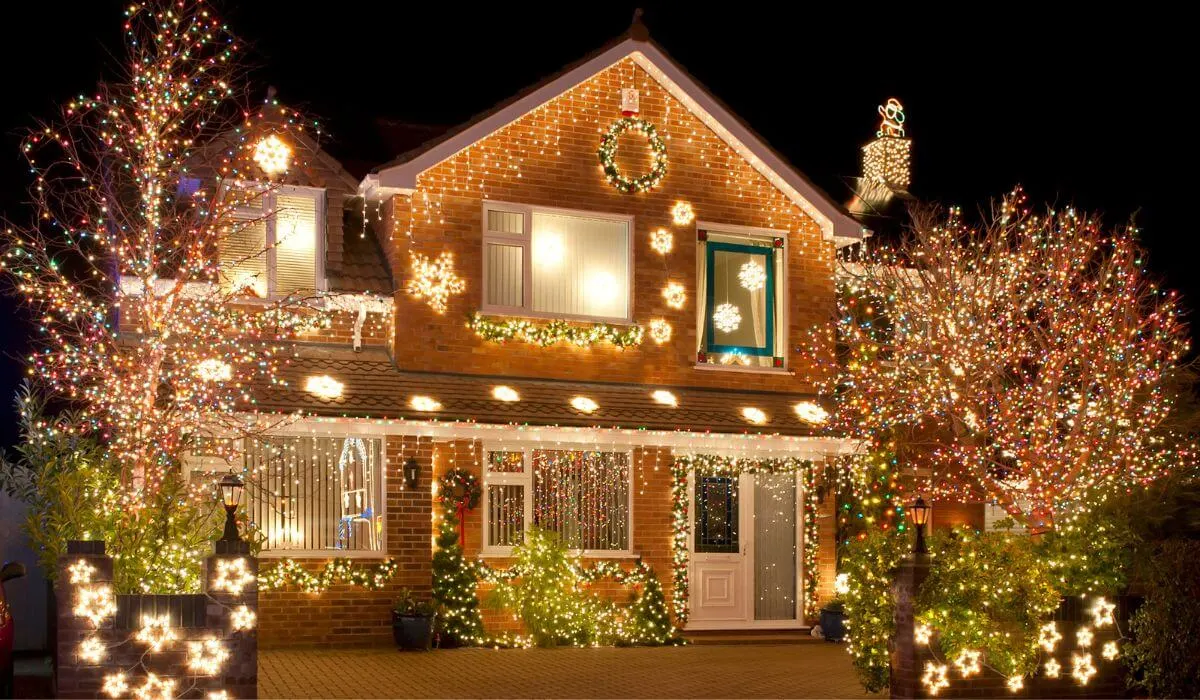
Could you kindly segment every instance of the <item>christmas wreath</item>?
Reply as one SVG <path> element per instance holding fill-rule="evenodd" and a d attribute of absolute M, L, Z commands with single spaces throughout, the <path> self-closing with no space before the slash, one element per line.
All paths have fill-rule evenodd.
<path fill-rule="evenodd" d="M 442 475 L 439 481 L 438 500 L 442 507 L 446 509 L 447 513 L 454 512 L 458 524 L 460 544 L 465 548 L 465 515 L 468 510 L 472 510 L 479 505 L 482 494 L 482 490 L 477 479 L 473 474 L 461 469 L 452 469 Z"/>
<path fill-rule="evenodd" d="M 602 137 L 598 151 L 598 156 L 606 177 L 615 188 L 624 193 L 648 191 L 657 185 L 666 174 L 667 164 L 666 144 L 658 134 L 654 125 L 643 119 L 636 117 L 625 117 L 614 122 Z M 622 175 L 615 161 L 619 137 L 631 128 L 645 134 L 652 152 L 653 164 L 650 172 L 634 179 Z"/>

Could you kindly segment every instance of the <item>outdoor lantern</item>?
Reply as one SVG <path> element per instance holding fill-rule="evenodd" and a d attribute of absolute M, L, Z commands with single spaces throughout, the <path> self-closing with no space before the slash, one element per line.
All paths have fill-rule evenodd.
<path fill-rule="evenodd" d="M 415 458 L 411 457 L 404 462 L 403 468 L 405 483 L 407 488 L 415 490 L 419 485 L 419 477 L 420 469 L 419 464 Z"/>
<path fill-rule="evenodd" d="M 930 511 L 930 507 L 924 502 L 923 498 L 920 497 L 909 507 L 908 510 L 916 527 L 916 541 L 914 552 L 918 554 L 923 554 L 927 553 L 924 536 L 924 529 L 928 521 Z"/>
<path fill-rule="evenodd" d="M 240 541 L 235 518 L 235 514 L 244 489 L 244 483 L 241 477 L 231 471 L 222 477 L 219 483 L 222 499 L 226 512 L 226 520 L 223 535 L 220 541 L 233 542 Z"/>

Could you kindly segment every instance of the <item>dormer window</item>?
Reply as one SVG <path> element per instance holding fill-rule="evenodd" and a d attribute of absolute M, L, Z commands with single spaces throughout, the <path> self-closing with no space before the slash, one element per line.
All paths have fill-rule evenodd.
<path fill-rule="evenodd" d="M 325 240 L 325 189 L 295 186 L 273 186 L 257 195 L 251 188 L 267 186 L 251 183 L 243 186 L 250 195 L 241 197 L 232 214 L 234 222 L 229 233 L 224 236 L 220 247 L 221 283 L 224 288 L 243 296 L 262 299 L 274 299 L 291 295 L 304 296 L 324 289 L 323 263 Z"/>

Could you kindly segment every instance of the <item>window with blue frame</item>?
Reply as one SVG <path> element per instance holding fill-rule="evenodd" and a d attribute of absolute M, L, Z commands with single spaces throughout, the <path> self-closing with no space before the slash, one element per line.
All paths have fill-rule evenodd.
<path fill-rule="evenodd" d="M 698 363 L 759 368 L 783 368 L 786 339 L 782 330 L 784 255 L 784 239 L 780 237 L 728 233 L 702 229 L 698 231 L 699 253 L 699 332 Z"/>

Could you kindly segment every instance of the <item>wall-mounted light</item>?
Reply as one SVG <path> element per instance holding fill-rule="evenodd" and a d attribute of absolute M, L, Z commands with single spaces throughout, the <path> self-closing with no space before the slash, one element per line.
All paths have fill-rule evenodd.
<path fill-rule="evenodd" d="M 419 481 L 420 469 L 418 461 L 414 457 L 409 457 L 405 462 L 403 466 L 404 479 L 406 488 L 416 490 L 419 486 Z"/>

